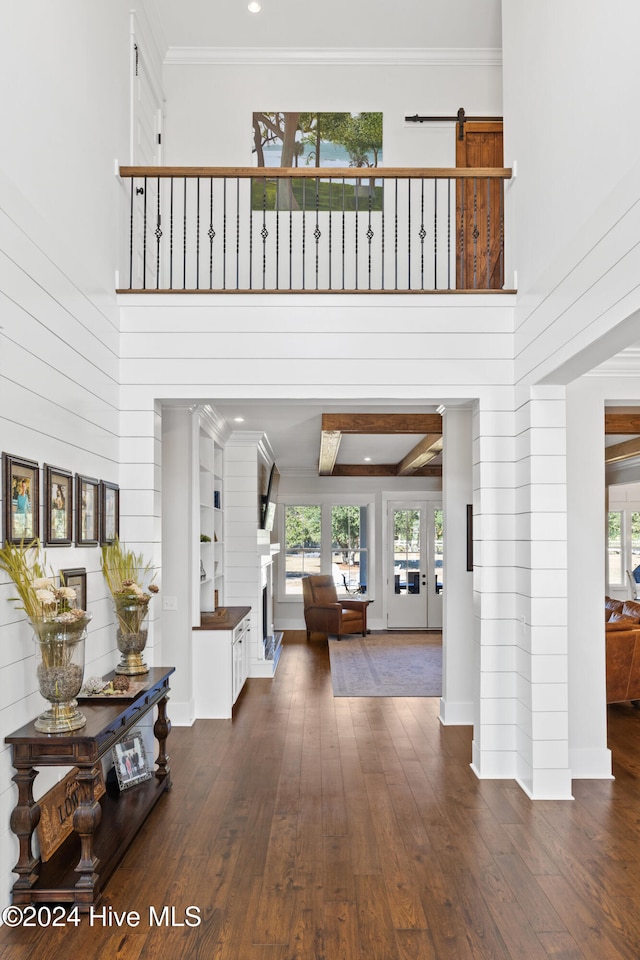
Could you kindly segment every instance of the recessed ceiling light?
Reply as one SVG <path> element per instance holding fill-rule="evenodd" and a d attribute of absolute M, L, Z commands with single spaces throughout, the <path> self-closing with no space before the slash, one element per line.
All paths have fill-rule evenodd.
<path fill-rule="evenodd" d="M 364 462 L 371 462 L 371 457 L 367 456 L 368 457 L 364 457 Z"/>
<path fill-rule="evenodd" d="M 256 0 L 251 0 L 248 5 L 249 12 L 254 13 L 259 13 L 261 9 L 261 3 Z"/>
<path fill-rule="evenodd" d="M 245 422 L 245 418 L 241 416 L 238 416 L 234 418 L 234 422 L 238 422 L 239 423 L 241 422 Z"/>

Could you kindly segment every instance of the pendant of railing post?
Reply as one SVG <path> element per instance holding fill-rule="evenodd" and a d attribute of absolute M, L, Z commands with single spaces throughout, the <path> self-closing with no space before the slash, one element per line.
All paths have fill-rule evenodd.
<path fill-rule="evenodd" d="M 160 281 L 160 268 L 161 246 L 162 229 L 161 228 L 161 211 L 160 188 L 161 181 L 159 177 L 157 177 L 157 208 L 156 239 L 157 243 L 156 250 L 156 289 L 159 289 Z"/>
<path fill-rule="evenodd" d="M 240 254 L 240 182 L 239 178 L 236 178 L 236 289 L 239 289 L 239 276 Z"/>
<path fill-rule="evenodd" d="M 186 275 L 187 253 L 187 176 L 184 177 L 183 196 L 183 290 L 186 289 Z"/>
<path fill-rule="evenodd" d="M 172 176 L 170 179 L 170 233 L 169 256 L 169 289 L 173 289 L 173 236 L 174 220 L 173 216 L 174 206 L 174 179 Z"/>
<path fill-rule="evenodd" d="M 146 289 L 146 270 L 147 248 L 147 179 L 145 176 L 144 181 L 143 208 L 143 289 Z"/>
<path fill-rule="evenodd" d="M 129 259 L 130 263 L 129 276 L 129 289 L 133 289 L 133 256 L 134 234 L 134 179 L 132 175 L 130 179 L 130 252 Z"/>

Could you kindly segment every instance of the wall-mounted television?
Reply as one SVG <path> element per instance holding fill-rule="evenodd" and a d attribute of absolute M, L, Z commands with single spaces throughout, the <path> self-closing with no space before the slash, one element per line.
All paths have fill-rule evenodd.
<path fill-rule="evenodd" d="M 273 526 L 277 501 L 277 492 L 279 483 L 280 475 L 274 462 L 271 467 L 266 493 L 261 498 L 260 527 L 265 530 L 271 531 Z"/>

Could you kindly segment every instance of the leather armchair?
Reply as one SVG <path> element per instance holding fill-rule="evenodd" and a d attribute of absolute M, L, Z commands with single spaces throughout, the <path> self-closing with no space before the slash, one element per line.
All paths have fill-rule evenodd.
<path fill-rule="evenodd" d="M 329 575 L 310 575 L 302 578 L 304 610 L 307 635 L 308 640 L 312 631 L 336 635 L 339 641 L 343 634 L 360 633 L 365 637 L 367 632 L 367 608 L 370 601 L 338 599 L 333 577 Z"/>

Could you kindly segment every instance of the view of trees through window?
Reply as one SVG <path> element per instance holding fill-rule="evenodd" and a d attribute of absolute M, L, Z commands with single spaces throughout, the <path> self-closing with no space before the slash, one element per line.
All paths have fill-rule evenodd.
<path fill-rule="evenodd" d="M 338 591 L 356 593 L 366 590 L 367 574 L 366 523 L 367 508 L 353 505 L 325 505 L 324 510 L 331 510 L 331 542 L 323 545 L 322 534 L 322 507 L 318 505 L 297 506 L 287 505 L 285 509 L 285 574 L 287 595 L 302 595 L 301 579 L 306 575 L 332 572 Z"/>

